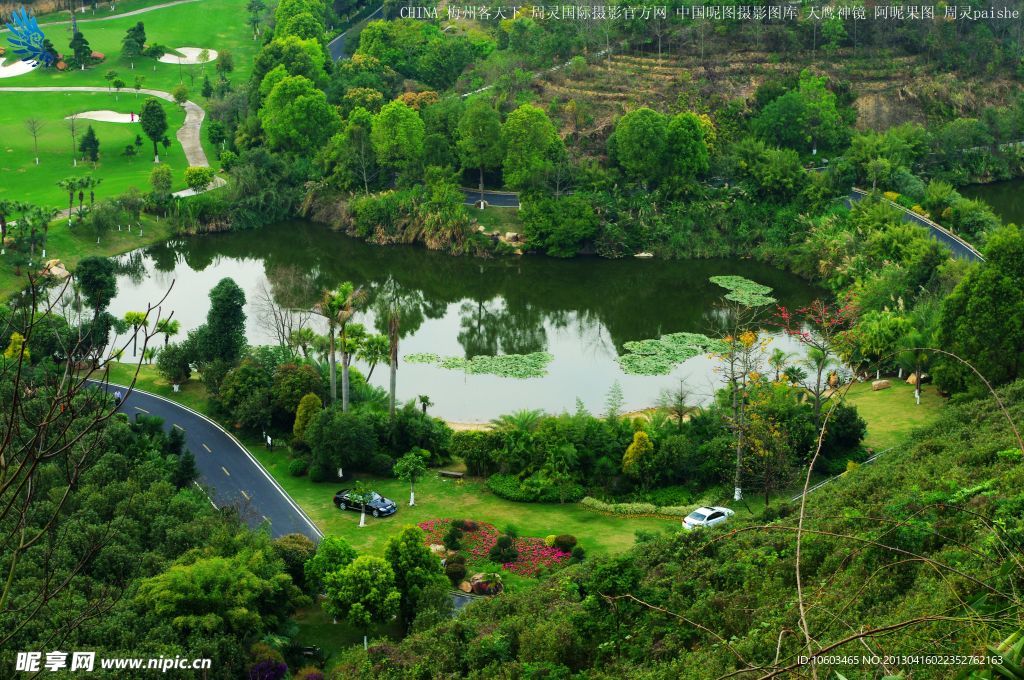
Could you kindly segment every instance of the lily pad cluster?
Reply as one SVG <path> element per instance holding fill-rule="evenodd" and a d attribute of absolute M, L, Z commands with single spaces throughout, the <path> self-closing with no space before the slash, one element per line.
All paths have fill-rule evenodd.
<path fill-rule="evenodd" d="M 433 353 L 418 353 L 406 355 L 405 360 L 410 363 L 425 363 L 436 364 L 443 368 L 473 374 L 488 374 L 511 378 L 524 378 L 541 377 L 547 374 L 547 367 L 554 357 L 545 351 L 526 354 L 489 355 L 479 355 L 468 359 L 455 356 L 443 357 Z"/>
<path fill-rule="evenodd" d="M 637 375 L 664 375 L 669 373 L 679 364 L 698 355 L 725 351 L 726 347 L 723 341 L 695 333 L 681 332 L 663 335 L 657 339 L 650 339 L 626 342 L 623 346 L 626 351 L 619 359 L 619 364 L 625 373 Z"/>
<path fill-rule="evenodd" d="M 769 295 L 773 288 L 755 282 L 740 276 L 730 275 L 709 277 L 711 282 L 730 291 L 724 298 L 749 307 L 756 307 L 774 304 L 777 300 Z"/>

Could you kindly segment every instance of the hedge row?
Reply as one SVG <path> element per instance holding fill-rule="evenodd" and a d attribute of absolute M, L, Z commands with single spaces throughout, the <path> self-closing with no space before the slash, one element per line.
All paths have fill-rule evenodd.
<path fill-rule="evenodd" d="M 636 502 L 630 503 L 607 503 L 588 496 L 579 501 L 583 506 L 596 511 L 612 514 L 631 515 L 659 515 L 677 517 L 684 517 L 700 505 L 682 506 L 659 506 L 649 503 Z"/>
<path fill-rule="evenodd" d="M 516 475 L 503 474 L 494 474 L 487 478 L 486 485 L 494 494 L 504 499 L 519 502 L 578 502 L 585 494 L 583 487 L 575 483 L 564 485 L 560 488 L 552 484 L 547 484 L 533 477 L 521 481 Z"/>

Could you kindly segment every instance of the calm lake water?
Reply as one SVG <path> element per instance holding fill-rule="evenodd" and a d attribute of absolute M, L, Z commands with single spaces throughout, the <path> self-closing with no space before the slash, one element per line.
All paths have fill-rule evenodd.
<path fill-rule="evenodd" d="M 823 294 L 796 277 L 758 262 L 718 260 L 680 261 L 581 258 L 569 260 L 529 257 L 487 260 L 450 256 L 414 247 L 377 247 L 304 222 L 287 222 L 257 231 L 180 239 L 122 256 L 125 273 L 119 276 L 119 292 L 109 311 L 119 316 L 159 300 L 174 283 L 161 312 L 180 321 L 184 331 L 203 323 L 209 307 L 208 292 L 221 278 L 232 277 L 247 294 L 247 336 L 254 345 L 275 343 L 273 330 L 261 321 L 256 299 L 264 286 L 288 306 L 309 306 L 319 290 L 348 280 L 370 291 L 371 303 L 355 320 L 384 333 L 387 321 L 372 308 L 392 286 L 403 303 L 400 356 L 422 352 L 464 357 L 546 351 L 555 356 L 543 378 L 520 379 L 465 374 L 431 365 L 399 363 L 398 394 L 404 400 L 428 393 L 435 404 L 431 412 L 454 421 L 481 421 L 518 409 L 574 410 L 577 397 L 596 414 L 602 412 L 609 389 L 619 381 L 627 410 L 652 405 L 662 390 L 685 380 L 695 399 L 708 399 L 718 384 L 712 361 L 699 356 L 681 365 L 669 377 L 625 375 L 616 361 L 624 342 L 684 331 L 714 334 L 725 312 L 724 291 L 707 280 L 712 275 L 737 274 L 771 287 L 782 305 L 804 305 Z M 387 367 L 378 366 L 370 382 L 386 387 Z M 780 337 L 775 341 L 787 346 L 791 341 Z"/>
<path fill-rule="evenodd" d="M 1010 181 L 981 185 L 971 185 L 957 189 L 961 194 L 969 198 L 983 200 L 989 203 L 995 212 L 1005 222 L 1024 226 L 1024 178 Z"/>

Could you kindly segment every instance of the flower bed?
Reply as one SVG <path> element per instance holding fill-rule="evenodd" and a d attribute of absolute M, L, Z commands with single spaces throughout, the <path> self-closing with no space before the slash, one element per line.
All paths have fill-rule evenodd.
<path fill-rule="evenodd" d="M 556 547 L 545 545 L 544 538 L 534 537 L 520 537 L 513 540 L 519 557 L 514 561 L 501 565 L 509 572 L 524 576 L 536 576 L 541 570 L 554 568 L 562 564 L 570 558 L 570 553 L 564 552 Z M 483 522 L 475 522 L 475 529 L 464 529 L 460 552 L 464 554 L 469 563 L 489 561 L 489 552 L 497 542 L 499 532 L 494 525 Z M 443 544 L 443 538 L 453 520 L 449 518 L 424 521 L 417 525 L 426 533 L 425 544 Z"/>

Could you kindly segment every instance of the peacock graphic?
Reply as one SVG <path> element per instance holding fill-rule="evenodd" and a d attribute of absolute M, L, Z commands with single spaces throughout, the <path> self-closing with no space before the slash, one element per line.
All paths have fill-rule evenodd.
<path fill-rule="evenodd" d="M 12 47 L 13 52 L 24 61 L 34 65 L 41 64 L 48 67 L 54 65 L 55 61 L 53 53 L 46 49 L 44 36 L 35 17 L 29 14 L 23 6 L 13 12 L 11 20 L 6 27 L 11 31 L 8 41 Z"/>

